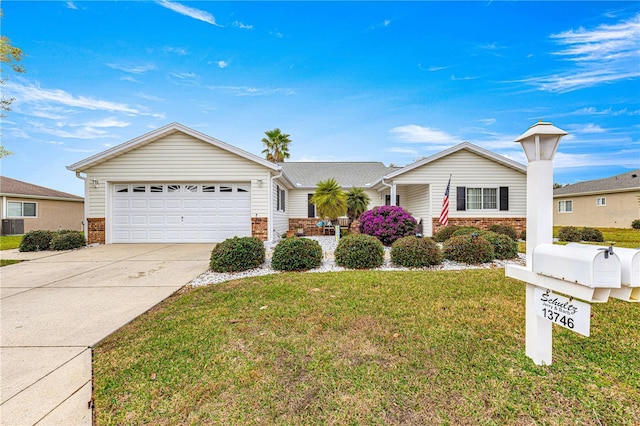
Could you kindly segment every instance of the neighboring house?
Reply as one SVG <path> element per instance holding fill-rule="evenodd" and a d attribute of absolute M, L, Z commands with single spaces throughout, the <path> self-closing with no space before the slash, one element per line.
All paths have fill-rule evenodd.
<path fill-rule="evenodd" d="M 640 169 L 607 178 L 582 182 L 565 186 L 554 190 L 554 226 L 578 226 L 616 228 L 630 228 L 633 220 L 640 219 Z"/>
<path fill-rule="evenodd" d="M 2 235 L 22 234 L 34 230 L 58 230 L 63 229 L 82 230 L 84 217 L 84 199 L 78 196 L 14 179 L 0 176 L 1 213 L 2 223 Z"/>
<path fill-rule="evenodd" d="M 256 236 L 264 240 L 271 240 L 290 229 L 303 228 L 306 235 L 321 233 L 314 206 L 308 203 L 318 181 L 334 177 L 345 190 L 355 185 L 365 188 L 371 199 L 371 207 L 385 204 L 400 205 L 423 222 L 423 235 L 431 235 L 439 229 L 438 219 L 447 182 L 451 174 L 449 223 L 456 224 L 487 226 L 492 223 L 507 223 L 521 230 L 525 228 L 526 204 L 526 167 L 518 163 L 469 143 L 464 143 L 402 168 L 388 167 L 379 162 L 289 162 L 276 164 L 182 125 L 173 123 L 66 167 L 85 181 L 87 234 L 90 242 L 113 243 L 140 242 L 217 242 L 233 236 Z"/>

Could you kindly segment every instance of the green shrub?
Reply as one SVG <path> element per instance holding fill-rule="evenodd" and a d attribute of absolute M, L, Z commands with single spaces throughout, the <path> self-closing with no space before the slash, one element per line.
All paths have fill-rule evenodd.
<path fill-rule="evenodd" d="M 640 219 L 635 219 L 637 220 L 633 220 L 631 226 L 634 229 L 639 229 L 640 231 Z"/>
<path fill-rule="evenodd" d="M 493 224 L 487 229 L 490 231 L 494 232 L 498 234 L 501 234 L 509 236 L 514 241 L 518 239 L 518 234 L 516 230 L 516 229 L 511 226 L 502 224 Z"/>
<path fill-rule="evenodd" d="M 443 242 L 449 239 L 460 227 L 456 225 L 451 225 L 442 229 L 433 236 L 433 240 L 437 242 Z"/>
<path fill-rule="evenodd" d="M 463 227 L 457 228 L 459 229 L 455 231 L 452 236 L 469 235 L 474 234 L 474 233 L 478 234 L 483 231 L 482 230 L 476 227 L 470 226 L 466 226 L 468 227 Z"/>
<path fill-rule="evenodd" d="M 437 244 L 430 238 L 420 238 L 413 236 L 407 236 L 395 241 L 392 246 L 390 256 L 393 263 L 399 266 L 413 268 L 426 267 L 442 263 L 442 254 Z"/>
<path fill-rule="evenodd" d="M 593 228 L 584 227 L 582 231 L 582 240 L 588 242 L 604 242 L 604 238 L 602 232 L 597 229 Z"/>
<path fill-rule="evenodd" d="M 458 236 L 454 236 L 443 243 L 443 252 L 445 258 L 459 262 L 470 264 L 476 264 L 489 262 L 495 259 L 495 255 L 493 245 L 483 237 L 471 235 L 462 235 Z"/>
<path fill-rule="evenodd" d="M 521 231 L 520 235 L 520 239 L 524 241 L 526 241 L 526 230 L 522 230 L 524 231 Z"/>
<path fill-rule="evenodd" d="M 264 243 L 256 237 L 233 237 L 222 242 L 216 245 L 212 251 L 211 255 L 210 264 L 211 269 L 216 272 L 238 272 L 259 267 L 265 262 L 265 250 Z"/>
<path fill-rule="evenodd" d="M 384 258 L 384 246 L 378 239 L 372 236 L 364 234 L 353 234 L 340 239 L 337 247 L 334 253 L 336 264 L 343 267 L 353 269 L 363 269 L 374 268 L 382 265 Z"/>
<path fill-rule="evenodd" d="M 300 271 L 318 268 L 322 261 L 322 250 L 320 245 L 317 241 L 306 238 L 289 238 L 279 242 L 273 252 L 271 263 L 272 268 L 276 270 L 287 271 Z"/>
<path fill-rule="evenodd" d="M 582 231 L 575 227 L 570 226 L 566 227 L 559 228 L 558 235 L 558 239 L 561 241 L 573 242 L 577 242 L 581 241 L 582 237 Z"/>
<path fill-rule="evenodd" d="M 517 257 L 517 243 L 512 238 L 505 234 L 502 234 L 490 231 L 484 231 L 479 234 L 493 245 L 495 257 L 497 259 L 512 259 Z"/>
<path fill-rule="evenodd" d="M 36 251 L 49 250 L 52 238 L 57 234 L 53 231 L 43 230 L 33 230 L 25 234 L 22 239 L 19 248 L 19 252 L 32 252 Z"/>
<path fill-rule="evenodd" d="M 67 230 L 63 230 L 56 233 L 54 237 L 51 240 L 49 248 L 51 250 L 68 250 L 80 248 L 86 246 L 86 240 L 82 232 L 78 231 Z"/>

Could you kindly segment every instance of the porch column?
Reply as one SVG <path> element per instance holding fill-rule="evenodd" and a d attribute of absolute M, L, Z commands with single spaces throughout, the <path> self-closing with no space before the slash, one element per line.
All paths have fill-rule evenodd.
<path fill-rule="evenodd" d="M 394 183 L 391 184 L 390 193 L 390 205 L 392 206 L 396 206 L 396 184 Z"/>

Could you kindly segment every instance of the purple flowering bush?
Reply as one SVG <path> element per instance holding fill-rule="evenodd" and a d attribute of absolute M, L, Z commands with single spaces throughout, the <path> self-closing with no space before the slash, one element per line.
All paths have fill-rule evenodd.
<path fill-rule="evenodd" d="M 417 220 L 402 208 L 398 206 L 379 206 L 365 212 L 360 216 L 359 220 L 360 224 L 359 228 L 361 233 L 378 238 L 384 245 L 389 246 L 398 239 L 407 236 L 414 235 L 417 225 Z"/>

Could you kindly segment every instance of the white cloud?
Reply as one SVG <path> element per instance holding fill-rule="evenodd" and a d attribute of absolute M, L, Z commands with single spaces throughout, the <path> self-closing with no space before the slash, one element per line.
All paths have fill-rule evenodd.
<path fill-rule="evenodd" d="M 445 70 L 450 68 L 453 66 L 431 66 L 427 68 L 427 71 L 432 72 L 440 71 L 441 70 Z M 420 67 L 421 67 L 420 63 L 419 66 Z"/>
<path fill-rule="evenodd" d="M 574 65 L 574 69 L 546 76 L 529 78 L 520 81 L 535 86 L 544 91 L 563 93 L 603 84 L 616 82 L 640 77 L 640 70 L 638 66 L 640 59 L 640 13 L 631 18 L 612 25 L 602 24 L 593 29 L 578 28 L 551 35 L 550 38 L 562 48 L 551 53 Z"/>
<path fill-rule="evenodd" d="M 68 9 L 78 10 L 77 4 L 76 6 L 73 1 L 68 1 L 65 3 L 65 7 L 70 8 Z"/>
<path fill-rule="evenodd" d="M 494 118 L 486 118 L 488 119 L 483 119 L 479 120 L 480 122 L 486 126 L 490 126 L 496 123 L 496 119 Z"/>
<path fill-rule="evenodd" d="M 427 127 L 411 124 L 412 125 L 399 126 L 391 129 L 390 131 L 397 140 L 408 143 L 414 143 L 457 144 L 463 141 L 462 140 L 443 131 L 431 127 Z"/>
<path fill-rule="evenodd" d="M 106 65 L 111 68 L 125 72 L 135 74 L 143 74 L 156 68 L 154 64 L 130 65 L 124 65 L 112 63 L 107 63 Z"/>
<path fill-rule="evenodd" d="M 638 164 L 637 160 L 638 156 L 638 151 L 624 150 L 600 152 L 595 153 L 579 154 L 557 152 L 554 161 L 554 167 L 559 168 L 579 168 L 590 167 L 613 166 L 619 166 L 631 168 L 637 168 Z"/>
<path fill-rule="evenodd" d="M 393 147 L 392 147 L 387 150 L 390 152 L 396 153 L 405 154 L 412 156 L 417 156 L 419 152 L 418 150 L 409 148 Z"/>
<path fill-rule="evenodd" d="M 591 123 L 589 123 L 585 125 L 575 126 L 574 128 L 574 132 L 577 133 L 590 134 L 603 133 L 607 131 L 598 125 Z"/>
<path fill-rule="evenodd" d="M 21 85 L 8 80 L 5 84 L 6 93 L 19 99 L 21 103 L 27 103 L 50 102 L 70 107 L 92 110 L 98 110 L 131 114 L 140 114 L 140 111 L 125 104 L 82 96 L 75 96 L 61 89 L 44 89 L 37 85 Z"/>
<path fill-rule="evenodd" d="M 241 29 L 253 29 L 253 25 L 245 24 L 241 22 L 237 21 L 235 21 L 231 24 L 234 26 Z"/>
<path fill-rule="evenodd" d="M 216 22 L 214 16 L 208 12 L 198 9 L 183 5 L 179 3 L 173 2 L 166 0 L 161 0 L 156 3 L 161 6 L 180 14 L 208 23 L 215 26 L 219 26 Z"/>
<path fill-rule="evenodd" d="M 79 125 L 71 125 L 77 127 L 81 126 L 85 127 L 96 128 L 101 128 L 116 127 L 121 128 L 129 126 L 131 123 L 119 120 L 113 117 L 108 117 L 110 118 L 106 118 L 99 120 L 90 122 Z"/>
<path fill-rule="evenodd" d="M 288 95 L 287 96 L 296 94 L 295 90 L 290 88 L 260 88 L 248 86 L 208 86 L 209 89 L 214 90 L 220 90 L 228 93 L 235 96 L 262 96 L 278 94 Z"/>
<path fill-rule="evenodd" d="M 226 68 L 228 66 L 228 62 L 224 61 L 225 60 L 221 60 L 217 62 L 217 65 L 222 69 Z"/>
<path fill-rule="evenodd" d="M 186 49 L 187 48 L 166 46 L 163 50 L 167 53 L 171 53 L 176 54 L 180 56 L 185 56 L 188 54 L 188 50 Z"/>

